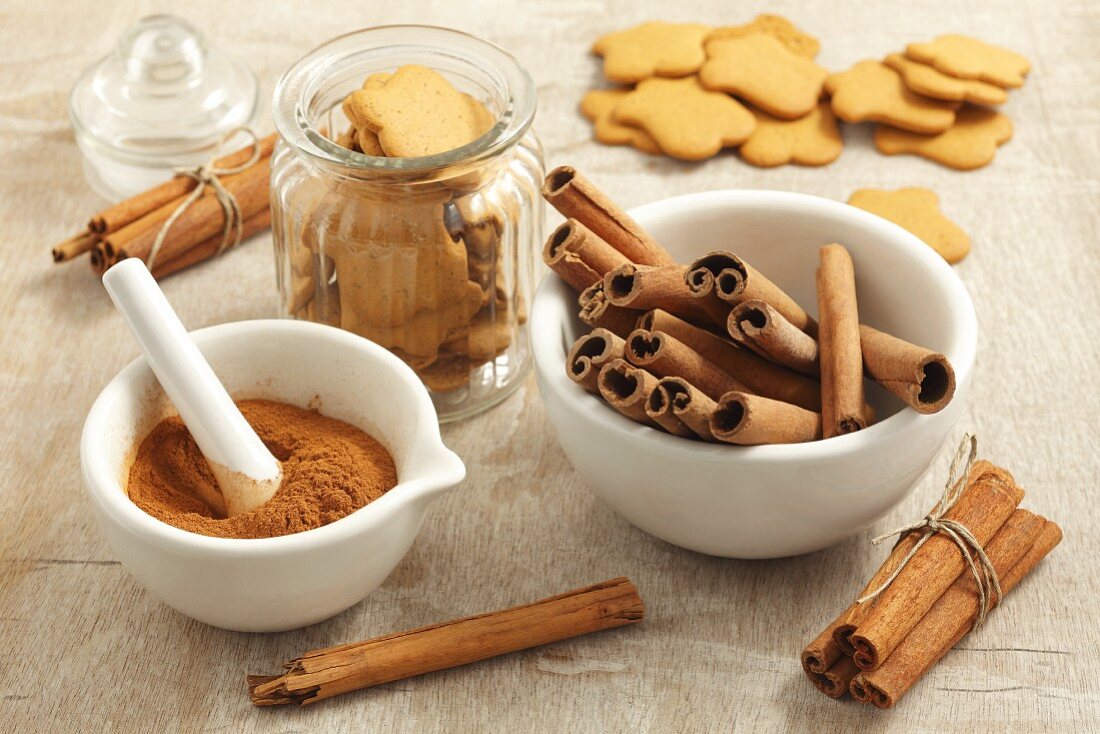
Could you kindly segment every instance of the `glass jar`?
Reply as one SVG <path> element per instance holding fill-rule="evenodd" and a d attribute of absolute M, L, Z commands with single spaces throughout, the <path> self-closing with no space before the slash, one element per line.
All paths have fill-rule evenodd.
<path fill-rule="evenodd" d="M 521 384 L 531 365 L 526 323 L 528 302 L 534 286 L 545 209 L 538 190 L 544 174 L 541 147 L 531 128 L 537 102 L 532 79 L 513 57 L 490 43 L 457 31 L 427 26 L 387 26 L 358 31 L 331 40 L 294 64 L 280 79 L 274 95 L 274 121 L 281 138 L 272 159 L 271 193 L 272 227 L 281 310 L 286 316 L 326 323 L 357 333 L 393 351 L 415 369 L 429 390 L 442 422 L 468 416 L 500 401 Z M 349 125 L 340 105 L 373 72 L 391 72 L 407 63 L 427 66 L 442 74 L 453 86 L 482 102 L 497 119 L 486 135 L 460 148 L 435 155 L 412 158 L 375 157 L 352 151 L 331 141 Z"/>

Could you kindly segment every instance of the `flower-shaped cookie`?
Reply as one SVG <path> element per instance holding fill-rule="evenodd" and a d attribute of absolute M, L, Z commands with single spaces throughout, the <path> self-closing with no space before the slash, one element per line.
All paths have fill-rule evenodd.
<path fill-rule="evenodd" d="M 977 79 L 1004 87 L 1013 88 L 1021 87 L 1030 68 L 1030 62 L 1026 57 L 1004 48 L 983 42 L 977 39 L 961 35 L 944 35 L 929 43 L 911 43 L 906 50 L 906 56 L 916 61 L 928 64 L 951 76 L 968 79 Z"/>
<path fill-rule="evenodd" d="M 969 170 L 983 167 L 993 160 L 997 147 L 1010 139 L 1013 131 L 1011 120 L 1006 116 L 996 111 L 979 107 L 967 106 L 958 111 L 955 125 L 939 135 L 920 135 L 881 125 L 875 129 L 874 140 L 877 149 L 885 155 L 906 154 L 915 154 L 949 167 L 961 170 Z"/>
<path fill-rule="evenodd" d="M 717 154 L 722 147 L 739 145 L 747 139 L 755 128 L 754 116 L 742 105 L 728 95 L 705 89 L 695 76 L 681 79 L 667 79 L 655 78 L 644 81 L 633 91 L 624 96 L 614 109 L 613 117 L 616 121 L 644 129 L 667 155 L 686 160 L 701 160 Z"/>
<path fill-rule="evenodd" d="M 808 166 L 826 165 L 836 159 L 842 151 L 843 144 L 836 120 L 827 102 L 821 102 L 811 113 L 797 120 L 782 120 L 755 109 L 751 110 L 756 118 L 756 129 L 750 137 L 739 149 L 742 159 L 755 166 L 772 167 L 792 163 Z"/>
<path fill-rule="evenodd" d="M 878 215 L 899 225 L 914 234 L 934 249 L 949 263 L 957 263 L 969 253 L 971 246 L 970 238 L 959 226 L 943 215 L 939 208 L 939 198 L 933 191 L 922 188 L 904 188 L 893 191 L 870 189 L 861 189 L 853 193 L 847 203 Z"/>
<path fill-rule="evenodd" d="M 654 21 L 645 23 L 630 29 L 605 35 L 597 40 L 592 47 L 593 53 L 604 58 L 604 73 L 608 80 L 620 83 L 635 83 L 654 76 L 671 77 L 682 77 L 696 72 L 705 61 L 703 42 L 712 29 L 708 25 L 689 23 L 670 23 Z"/>
<path fill-rule="evenodd" d="M 478 101 L 454 88 L 441 74 L 424 66 L 408 65 L 401 67 L 387 79 L 372 85 L 368 78 L 367 87 L 353 92 L 347 102 L 346 111 L 359 130 L 367 129 L 376 134 L 382 150 L 390 157 L 414 157 L 431 155 L 455 149 L 472 142 L 487 132 L 494 123 L 493 115 Z"/>
<path fill-rule="evenodd" d="M 787 119 L 795 119 L 809 114 L 816 106 L 828 72 L 806 57 L 795 54 L 773 36 L 758 32 L 740 36 L 708 40 L 706 44 L 707 61 L 700 70 L 700 79 L 706 88 L 734 94 L 776 117 Z"/>
<path fill-rule="evenodd" d="M 850 122 L 876 121 L 914 132 L 925 134 L 939 133 L 951 127 L 955 120 L 955 112 L 960 103 L 931 99 L 914 93 L 907 87 L 898 72 L 878 61 L 869 60 L 857 63 L 850 70 L 829 75 L 824 87 L 832 97 L 831 104 L 833 112 L 841 119 Z"/>

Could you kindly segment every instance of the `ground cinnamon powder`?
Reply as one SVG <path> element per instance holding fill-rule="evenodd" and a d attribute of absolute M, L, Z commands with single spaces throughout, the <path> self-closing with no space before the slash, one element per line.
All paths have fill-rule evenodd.
<path fill-rule="evenodd" d="M 204 489 L 217 493 L 217 482 L 193 439 L 178 415 L 163 420 L 141 443 L 129 472 L 127 491 L 132 501 L 148 514 L 178 528 L 209 536 L 232 538 L 261 538 L 292 534 L 323 526 L 347 515 L 373 501 L 398 483 L 393 458 L 377 440 L 350 424 L 321 415 L 318 411 L 265 400 L 242 400 L 237 405 L 269 450 L 283 463 L 284 481 L 271 500 L 253 511 L 230 518 L 220 517 L 201 499 Z"/>

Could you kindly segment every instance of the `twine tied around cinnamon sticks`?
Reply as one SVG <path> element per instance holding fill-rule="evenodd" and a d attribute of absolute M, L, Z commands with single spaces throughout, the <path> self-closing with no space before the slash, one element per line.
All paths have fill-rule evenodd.
<path fill-rule="evenodd" d="M 150 272 L 154 268 L 157 256 L 170 230 L 179 217 L 204 194 L 207 184 L 211 187 L 218 202 L 224 210 L 225 218 L 222 241 L 214 255 L 219 257 L 227 248 L 238 245 L 242 238 L 244 217 L 237 199 L 221 182 L 219 177 L 241 173 L 258 163 L 263 156 L 258 135 L 250 126 L 240 126 L 229 131 L 225 134 L 208 162 L 195 168 L 175 168 L 176 175 L 188 176 L 196 181 L 197 185 L 165 221 L 161 227 L 150 249 L 146 264 Z M 239 165 L 230 167 L 217 167 L 216 162 L 224 154 L 223 149 L 230 140 L 242 133 L 250 139 L 251 155 L 248 160 Z"/>
<path fill-rule="evenodd" d="M 1001 599 L 1000 582 L 991 562 L 981 544 L 966 526 L 959 522 L 943 517 L 960 498 L 977 457 L 977 441 L 975 435 L 968 432 L 964 436 L 952 461 L 949 474 L 942 497 L 928 514 L 921 520 L 881 535 L 871 540 L 875 546 L 894 536 L 902 537 L 908 533 L 923 530 L 924 534 L 881 585 L 858 599 L 857 603 L 862 604 L 874 599 L 890 586 L 927 540 L 937 533 L 944 533 L 957 545 L 975 580 L 979 597 L 979 604 L 975 627 L 982 626 L 992 603 Z M 965 467 L 960 475 L 959 468 L 965 456 Z"/>

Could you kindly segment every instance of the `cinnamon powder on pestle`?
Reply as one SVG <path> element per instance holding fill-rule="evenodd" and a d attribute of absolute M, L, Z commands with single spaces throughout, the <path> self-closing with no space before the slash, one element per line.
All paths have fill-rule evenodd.
<path fill-rule="evenodd" d="M 355 426 L 323 415 L 318 412 L 268 400 L 240 400 L 237 405 L 267 447 L 283 465 L 284 481 L 271 500 L 253 511 L 228 518 L 220 516 L 201 497 L 218 493 L 216 481 L 197 445 L 178 415 L 164 419 L 141 443 L 129 472 L 127 491 L 132 501 L 153 517 L 187 531 L 215 537 L 234 538 L 262 538 L 292 534 L 320 527 L 354 512 L 379 497 L 398 483 L 394 459 L 379 442 Z"/>

